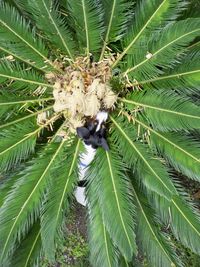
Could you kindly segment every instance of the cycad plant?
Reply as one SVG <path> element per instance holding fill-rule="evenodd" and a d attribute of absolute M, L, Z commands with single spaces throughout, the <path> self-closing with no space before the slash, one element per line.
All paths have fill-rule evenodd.
<path fill-rule="evenodd" d="M 181 177 L 185 176 L 196 181 L 200 180 L 200 147 L 199 143 L 200 111 L 198 100 L 200 81 L 200 57 L 199 48 L 200 20 L 196 18 L 182 19 L 188 2 L 180 0 L 64 0 L 57 1 L 45 0 L 0 0 L 0 80 L 1 84 L 0 105 L 0 166 L 1 170 L 0 219 L 0 266 L 5 267 L 15 267 L 40 266 L 40 259 L 44 256 L 52 264 L 55 260 L 55 252 L 61 243 L 66 219 L 78 180 L 78 164 L 84 149 L 82 140 L 77 137 L 76 128 L 86 126 L 101 109 L 110 113 L 106 125 L 109 150 L 98 148 L 94 159 L 87 170 L 86 194 L 88 213 L 87 218 L 91 265 L 95 267 L 133 266 L 139 252 L 143 254 L 152 267 L 183 266 L 179 258 L 179 253 L 174 245 L 174 239 L 196 253 L 200 254 L 200 217 L 181 181 Z"/>

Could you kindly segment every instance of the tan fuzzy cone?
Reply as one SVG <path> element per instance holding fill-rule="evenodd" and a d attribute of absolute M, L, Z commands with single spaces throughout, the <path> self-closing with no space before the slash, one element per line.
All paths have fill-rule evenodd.
<path fill-rule="evenodd" d="M 75 90 L 78 89 L 82 91 L 83 92 L 85 88 L 84 85 L 83 81 L 81 80 L 72 80 L 70 83 L 70 85 L 72 89 L 72 92 L 75 88 Z"/>
<path fill-rule="evenodd" d="M 100 83 L 100 79 L 94 79 L 91 85 L 87 87 L 89 88 L 87 89 L 88 93 L 93 93 L 97 92 L 97 89 Z"/>
<path fill-rule="evenodd" d="M 98 98 L 101 100 L 103 99 L 106 93 L 106 85 L 102 83 L 100 83 L 97 87 L 97 92 L 96 93 Z"/>
<path fill-rule="evenodd" d="M 45 123 L 45 122 L 47 118 L 47 113 L 46 112 L 42 112 L 38 114 L 37 118 L 37 122 L 38 124 L 42 124 Z"/>
<path fill-rule="evenodd" d="M 70 127 L 71 132 L 74 132 L 75 134 L 76 130 L 74 130 L 78 127 L 80 127 L 84 125 L 84 121 L 82 120 L 79 119 L 81 118 L 75 118 L 77 117 L 73 118 L 70 118 L 68 122 L 69 125 L 67 126 Z"/>
<path fill-rule="evenodd" d="M 55 78 L 56 77 L 55 73 L 51 72 L 47 73 L 46 72 L 45 77 L 49 80 L 51 80 Z"/>
<path fill-rule="evenodd" d="M 56 81 L 53 87 L 53 88 L 58 90 L 62 88 L 61 83 L 60 81 Z"/>
<path fill-rule="evenodd" d="M 68 92 L 72 92 L 72 87 L 69 85 L 65 87 L 65 90 Z"/>
<path fill-rule="evenodd" d="M 55 100 L 59 100 L 60 102 L 65 103 L 68 96 L 68 93 L 66 91 L 62 90 L 60 90 L 54 89 L 53 93 Z"/>
<path fill-rule="evenodd" d="M 53 95 L 55 100 L 59 99 L 59 93 L 60 89 L 54 89 L 53 91 Z"/>
<path fill-rule="evenodd" d="M 67 107 L 67 105 L 60 102 L 61 101 L 56 101 L 53 107 L 54 111 L 56 112 L 60 112 L 66 109 Z"/>
<path fill-rule="evenodd" d="M 85 94 L 79 90 L 75 90 L 72 95 L 76 100 L 77 111 L 81 113 L 83 113 L 85 109 L 86 104 L 85 101 Z"/>
<path fill-rule="evenodd" d="M 81 80 L 82 78 L 81 72 L 79 71 L 73 71 L 70 76 L 70 80 Z"/>
<path fill-rule="evenodd" d="M 117 95 L 111 90 L 109 86 L 108 85 L 105 96 L 103 100 L 104 106 L 108 109 L 112 108 L 117 100 Z"/>
<path fill-rule="evenodd" d="M 72 117 L 74 117 L 78 111 L 78 113 L 83 113 L 85 109 L 85 95 L 79 90 L 74 90 L 72 95 L 69 97 L 68 98 L 67 102 L 69 111 Z"/>
<path fill-rule="evenodd" d="M 101 105 L 100 106 L 100 102 L 95 94 L 90 94 L 92 95 L 87 95 L 86 98 L 86 109 L 84 115 L 86 116 L 90 116 L 92 117 L 97 115 L 95 114 L 97 114 L 99 110 Z"/>

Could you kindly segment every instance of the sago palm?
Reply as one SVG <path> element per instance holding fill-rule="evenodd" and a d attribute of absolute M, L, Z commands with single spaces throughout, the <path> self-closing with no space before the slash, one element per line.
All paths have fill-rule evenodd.
<path fill-rule="evenodd" d="M 107 142 L 110 149 L 97 148 L 95 157 L 86 172 L 86 197 L 88 213 L 87 221 L 91 265 L 95 267 L 133 266 L 139 250 L 152 267 L 184 266 L 178 257 L 179 253 L 174 244 L 174 239 L 196 253 L 200 254 L 200 216 L 182 185 L 180 177 L 186 176 L 196 181 L 200 181 L 200 145 L 198 136 L 200 125 L 200 110 L 198 100 L 200 85 L 200 55 L 199 50 L 200 20 L 196 18 L 182 19 L 187 5 L 187 1 L 177 0 L 63 0 L 58 1 L 44 0 L 0 0 L 0 80 L 1 84 L 0 107 L 0 166 L 1 170 L 0 219 L 0 265 L 7 267 L 41 266 L 39 260 L 44 256 L 52 264 L 55 259 L 55 252 L 61 243 L 67 214 L 69 210 L 79 178 L 78 169 L 80 158 L 84 150 L 83 140 L 77 137 L 76 128 L 87 126 L 100 110 L 108 111 L 109 117 L 105 124 Z"/>

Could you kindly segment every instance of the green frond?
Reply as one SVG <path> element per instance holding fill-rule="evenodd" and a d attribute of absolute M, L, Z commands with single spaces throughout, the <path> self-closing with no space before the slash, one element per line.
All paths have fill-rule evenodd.
<path fill-rule="evenodd" d="M 93 164 L 90 169 L 88 178 L 89 182 L 89 187 L 93 187 L 93 193 L 98 195 L 98 201 L 99 205 L 106 228 L 114 243 L 118 248 L 121 254 L 129 261 L 131 260 L 137 249 L 135 243 L 134 224 L 135 208 L 133 203 L 131 187 L 131 183 L 125 175 L 125 169 L 123 165 L 119 156 L 117 156 L 117 152 L 113 148 L 108 152 L 98 149 L 95 161 L 95 165 Z"/>
<path fill-rule="evenodd" d="M 179 21 L 175 23 L 170 24 L 163 29 L 162 32 L 159 32 L 153 35 L 151 39 L 148 43 L 147 51 L 140 49 L 140 56 L 139 54 L 141 60 L 135 63 L 129 65 L 129 67 L 125 73 L 131 75 L 129 76 L 137 80 L 144 79 L 149 79 L 163 73 L 159 68 L 159 67 L 163 69 L 172 67 L 180 60 L 175 56 L 182 51 L 184 52 L 185 48 L 191 42 L 200 34 L 200 26 L 199 28 L 200 20 L 198 19 L 186 19 L 188 20 Z M 153 55 L 149 58 L 145 58 L 149 51 Z"/>
<path fill-rule="evenodd" d="M 190 58 L 198 57 L 200 54 L 200 42 L 197 38 L 198 41 L 197 41 L 193 43 L 188 47 L 186 57 L 187 59 Z"/>
<path fill-rule="evenodd" d="M 10 6 L 6 3 L 0 3 L 0 36 L 1 46 L 11 52 L 11 54 L 15 54 L 27 62 L 29 61 L 33 64 L 38 68 L 48 71 L 53 69 L 53 63 L 47 58 L 48 52 L 41 40 L 39 38 L 37 39 L 30 27 L 30 23 L 29 23 L 22 17 L 20 15 L 17 10 Z"/>
<path fill-rule="evenodd" d="M 14 94 L 10 97 L 6 91 L 7 90 L 2 90 L 2 92 L 0 94 L 0 116 L 1 122 L 7 119 L 8 116 L 9 118 L 9 115 L 15 113 L 13 112 L 18 112 L 19 109 L 25 102 L 22 103 L 20 100 L 16 101 L 18 99 L 16 99 Z"/>
<path fill-rule="evenodd" d="M 111 117 L 111 119 L 114 125 L 112 132 L 112 141 L 117 144 L 124 160 L 129 167 L 133 168 L 138 170 L 137 174 L 141 181 L 147 188 L 156 192 L 162 196 L 170 200 L 172 196 L 177 193 L 171 181 L 167 172 L 161 162 L 157 159 L 155 157 L 143 143 L 143 145 L 136 140 L 136 134 L 134 134 L 134 128 L 127 122 Z"/>
<path fill-rule="evenodd" d="M 74 56 L 76 49 L 76 44 L 71 32 L 69 30 L 66 24 L 66 21 L 62 18 L 58 12 L 58 5 L 54 5 L 55 1 L 43 0 L 39 0 L 33 1 L 29 0 L 27 6 L 31 9 L 29 10 L 33 12 L 30 14 L 34 17 L 36 25 L 53 45 L 54 45 L 56 49 L 60 49 L 62 53 L 67 53 L 71 60 L 72 58 L 73 60 Z"/>
<path fill-rule="evenodd" d="M 31 121 L 30 119 L 20 124 L 15 125 L 3 130 L 1 130 L 0 135 L 0 168 L 1 172 L 9 169 L 14 167 L 15 165 L 21 161 L 26 159 L 29 154 L 34 152 L 35 145 L 36 143 L 37 133 L 37 129 L 38 127 L 33 119 Z"/>
<path fill-rule="evenodd" d="M 128 23 L 131 17 L 132 17 L 133 7 L 133 3 L 129 3 L 131 2 L 127 0 L 103 0 L 102 2 L 104 9 L 105 16 L 104 17 L 104 21 L 106 28 L 103 47 L 101 52 L 100 61 L 103 58 L 106 47 L 110 42 L 114 42 L 122 38 L 122 37 L 127 29 Z"/>
<path fill-rule="evenodd" d="M 22 14 L 27 16 L 28 14 L 26 10 L 27 6 L 27 4 L 28 0 L 5 0 L 6 2 L 10 4 L 10 5 L 14 7 Z"/>
<path fill-rule="evenodd" d="M 33 226 L 30 231 L 26 237 L 21 243 L 20 245 L 15 252 L 13 256 L 11 261 L 10 266 L 15 267 L 35 267 L 39 266 L 42 248 L 40 229 L 40 225 L 37 221 Z"/>
<path fill-rule="evenodd" d="M 96 267 L 118 267 L 117 257 L 118 259 L 118 257 L 116 249 L 114 246 L 106 228 L 105 224 L 102 218 L 101 211 L 98 202 L 92 201 L 93 198 L 94 200 L 94 194 L 89 197 L 89 193 L 87 196 L 90 204 L 88 219 L 88 234 L 90 250 L 90 262 Z M 89 190 L 92 194 L 92 190 L 89 189 Z"/>
<path fill-rule="evenodd" d="M 9 93 L 5 91 L 7 90 L 2 90 L 2 94 L 0 94 L 0 117 L 5 116 L 4 114 L 9 111 L 9 112 L 12 110 L 20 111 L 20 107 L 25 106 L 25 104 L 27 109 L 28 107 L 28 106 L 35 103 L 39 103 L 39 104 L 43 103 L 47 101 L 51 101 L 54 99 L 51 97 L 41 98 L 22 96 L 24 97 L 20 97 L 14 94 L 7 94 Z"/>
<path fill-rule="evenodd" d="M 20 61 L 25 63 L 30 66 L 33 67 L 38 70 L 42 73 L 46 72 L 46 71 L 40 68 L 35 66 L 34 62 L 31 62 L 28 58 L 28 57 L 26 58 L 19 56 L 19 53 L 7 47 L 6 48 L 4 42 L 3 42 L 1 43 L 0 44 L 0 52 L 4 53 L 8 56 L 14 56 L 12 57 Z"/>
<path fill-rule="evenodd" d="M 0 211 L 0 234 L 1 238 L 0 243 L 0 248 L 1 262 L 2 264 L 6 261 L 13 249 L 13 245 L 17 240 L 19 241 L 27 232 L 29 228 L 33 223 L 39 211 L 39 206 L 41 203 L 41 199 L 43 195 L 47 185 L 51 178 L 51 174 L 54 169 L 59 166 L 60 162 L 60 154 L 63 149 L 65 142 L 59 143 L 52 143 L 48 144 L 43 152 L 36 158 L 29 162 L 27 167 L 19 174 L 19 178 L 5 200 L 3 205 Z"/>
<path fill-rule="evenodd" d="M 69 14 L 72 18 L 74 22 L 74 29 L 75 29 L 79 44 L 80 51 L 81 53 L 85 53 L 88 57 L 90 53 L 99 52 L 101 48 L 103 42 L 102 41 L 103 23 L 102 18 L 102 7 L 99 1 L 87 0 L 79 0 L 75 1 L 67 0 L 67 5 L 69 12 Z"/>
<path fill-rule="evenodd" d="M 75 143 L 69 147 L 68 141 L 65 141 L 64 147 L 63 151 L 59 154 L 60 160 L 59 168 L 55 169 L 52 175 L 52 180 L 48 187 L 44 202 L 42 206 L 41 225 L 41 236 L 43 244 L 45 256 L 51 262 L 55 262 L 56 242 L 62 231 L 63 221 L 66 209 L 69 208 L 68 204 L 68 198 L 71 197 L 77 178 L 77 174 L 76 170 L 78 161 L 78 157 L 80 152 L 80 139 L 75 141 Z"/>
<path fill-rule="evenodd" d="M 200 218 L 198 210 L 196 209 L 187 195 L 179 185 L 177 187 L 177 183 L 175 180 L 174 182 L 176 185 L 179 195 L 173 196 L 171 202 L 161 197 L 155 193 L 150 195 L 148 191 L 145 194 L 149 201 L 159 215 L 160 215 L 163 222 L 172 232 L 179 241 L 186 247 L 191 249 L 195 253 L 199 254 L 199 248 L 198 244 L 200 237 Z"/>
<path fill-rule="evenodd" d="M 179 197 L 175 196 L 172 201 L 171 204 L 170 212 L 171 218 L 171 223 L 170 225 L 177 239 L 181 241 L 185 246 L 190 248 L 191 250 L 199 255 L 200 253 L 199 243 L 200 241 L 200 218 L 198 213 L 188 202 L 187 204 Z"/>
<path fill-rule="evenodd" d="M 171 70 L 167 71 L 163 74 L 157 77 L 149 79 L 142 79 L 138 81 L 133 83 L 132 85 L 135 86 L 139 85 L 145 88 L 152 86 L 158 89 L 162 88 L 163 89 L 169 89 L 173 88 L 179 90 L 180 92 L 184 92 L 197 91 L 200 86 L 200 63 L 199 59 L 190 59 L 192 58 L 185 60 L 180 63 Z"/>
<path fill-rule="evenodd" d="M 18 82 L 17 86 L 11 85 L 9 85 L 14 87 L 12 88 L 19 89 L 24 88 L 28 86 L 29 90 L 34 90 L 39 86 L 43 87 L 52 88 L 52 85 L 45 83 L 45 81 L 43 77 L 34 71 L 29 69 L 28 70 L 23 67 L 17 63 L 14 64 L 7 61 L 0 63 L 0 81 L 1 83 L 11 80 L 9 81 L 14 81 Z"/>
<path fill-rule="evenodd" d="M 53 97 L 42 98 L 30 97 L 18 97 L 18 96 L 14 94 L 10 94 L 10 97 L 7 96 L 9 95 L 4 92 L 5 93 L 0 96 L 0 107 L 3 108 L 4 106 L 15 105 L 25 104 L 32 103 L 42 103 L 46 101 L 50 101 L 54 99 Z"/>
<path fill-rule="evenodd" d="M 17 124 L 25 120 L 32 119 L 32 118 L 37 116 L 39 113 L 44 112 L 52 110 L 52 106 L 48 106 L 47 108 L 43 108 L 42 110 L 39 110 L 35 112 L 24 113 L 24 112 L 21 113 L 17 112 L 17 114 L 12 114 L 12 116 L 7 116 L 9 117 L 2 119 L 1 117 L 0 127 L 1 131 L 3 128 L 6 128 L 12 125 L 12 126 Z"/>
<path fill-rule="evenodd" d="M 142 248 L 143 252 L 148 258 L 152 266 L 166 267 L 177 266 L 183 266 L 175 253 L 173 248 L 169 241 L 170 239 L 169 235 L 161 231 L 162 225 L 159 220 L 155 215 L 153 209 L 149 205 L 145 197 L 137 187 L 134 182 L 134 192 L 135 200 L 137 211 L 137 239 Z"/>
<path fill-rule="evenodd" d="M 13 176 L 13 172 L 10 171 L 9 174 L 5 174 L 3 175 L 5 176 L 1 177 L 0 186 L 0 192 L 1 190 L 0 199 L 0 209 L 3 204 L 5 199 L 15 183 L 18 178 L 17 176 Z M 16 174 L 16 169 L 14 171 Z M 23 167 L 23 164 L 22 165 Z"/>
<path fill-rule="evenodd" d="M 151 90 L 149 91 L 144 91 L 140 92 L 136 91 L 137 92 L 132 93 L 128 99 L 122 99 L 122 102 L 125 103 L 128 110 L 131 111 L 135 108 L 141 107 L 154 129 L 163 131 L 174 130 L 189 130 L 193 128 L 200 129 L 200 112 L 199 107 L 194 104 L 187 98 L 183 96 L 180 96 L 172 91 L 158 90 L 160 91 Z"/>
<path fill-rule="evenodd" d="M 172 233 L 177 240 L 175 246 L 179 240 L 185 247 L 192 249 L 191 250 L 195 253 L 199 254 L 199 248 L 196 244 L 199 242 L 200 218 L 198 210 L 191 201 L 191 197 L 187 195 L 187 194 L 182 187 L 180 182 L 175 177 L 174 182 L 178 191 L 179 195 L 173 197 L 172 201 L 170 202 L 156 194 L 149 194 L 149 192 L 145 192 L 146 196 L 151 204 L 159 215 L 162 221 L 165 225 L 167 227 L 168 231 Z"/>
<path fill-rule="evenodd" d="M 156 146 L 157 150 L 161 153 L 161 155 L 167 158 L 169 162 L 176 170 L 180 171 L 184 174 L 193 179 L 199 181 L 199 166 L 200 162 L 199 157 L 199 144 L 190 138 L 181 135 L 177 133 L 166 133 L 158 132 L 153 129 L 145 122 L 141 119 L 135 119 L 136 122 L 150 132 L 151 139 L 152 145 Z"/>
<path fill-rule="evenodd" d="M 154 131 L 151 137 L 152 143 L 158 150 L 169 162 L 176 170 L 181 172 L 189 177 L 198 181 L 200 181 L 200 148 L 199 143 L 190 137 L 182 136 L 177 133 L 157 133 L 157 135 Z"/>
<path fill-rule="evenodd" d="M 131 25 L 130 29 L 127 34 L 124 38 L 123 43 L 124 49 L 117 60 L 114 64 L 115 67 L 125 55 L 128 54 L 127 61 L 128 59 L 128 65 L 132 65 L 134 58 L 133 54 L 135 54 L 137 59 L 137 54 L 141 48 L 145 49 L 144 44 L 144 40 L 148 41 L 147 40 L 152 34 L 154 32 L 160 29 L 164 26 L 170 21 L 173 21 L 181 11 L 185 5 L 185 1 L 175 0 L 154 0 L 150 1 L 146 0 L 142 0 L 137 3 L 135 10 L 135 15 Z"/>

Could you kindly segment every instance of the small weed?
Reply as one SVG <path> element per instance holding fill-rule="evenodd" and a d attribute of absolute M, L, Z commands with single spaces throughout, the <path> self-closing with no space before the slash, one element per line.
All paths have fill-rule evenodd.
<path fill-rule="evenodd" d="M 80 213 L 73 209 L 67 219 L 67 224 L 66 237 L 64 237 L 62 246 L 59 247 L 61 248 L 57 251 L 56 256 L 56 263 L 53 265 L 49 265 L 45 259 L 43 261 L 41 267 L 89 267 L 90 265 L 88 260 L 89 252 L 88 244 L 85 237 L 83 235 L 80 231 L 80 226 L 77 222 L 77 213 Z M 82 223 L 84 222 L 85 224 L 84 218 L 85 217 L 81 215 L 79 219 Z"/>

